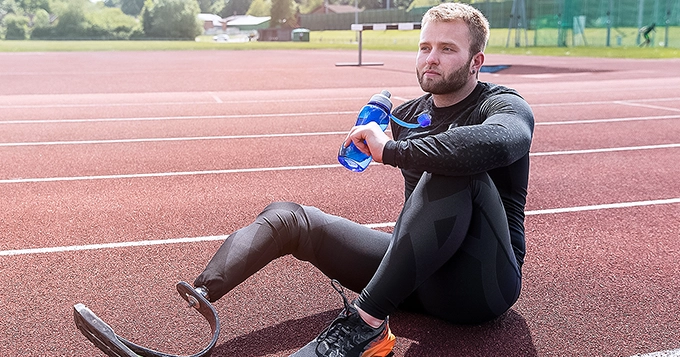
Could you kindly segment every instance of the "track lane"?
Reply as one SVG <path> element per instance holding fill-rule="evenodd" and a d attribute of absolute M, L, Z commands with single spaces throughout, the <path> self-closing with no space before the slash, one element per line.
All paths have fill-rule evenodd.
<path fill-rule="evenodd" d="M 563 355 L 566 350 L 578 355 L 627 355 L 674 348 L 678 340 L 676 296 L 678 267 L 667 262 L 677 261 L 678 204 L 527 216 L 529 253 L 523 295 L 511 313 L 493 323 L 479 327 L 457 327 L 400 312 L 391 322 L 399 338 L 396 355 Z M 353 182 L 337 175 L 290 175 L 280 172 L 265 174 L 205 175 L 189 178 L 129 179 L 72 183 L 35 183 L 0 185 L 3 202 L 9 202 L 10 212 L 0 218 L 5 233 L 0 242 L 13 239 L 37 246 L 58 243 L 61 238 L 84 240 L 124 238 L 131 241 L 162 236 L 185 237 L 200 233 L 227 232 L 247 221 L 272 199 L 289 198 L 318 205 L 360 221 L 373 216 L 387 222 L 393 213 L 378 212 L 355 203 L 379 196 L 379 205 L 396 206 L 401 198 L 400 184 L 367 179 L 377 190 L 355 197 L 339 198 L 337 186 Z M 73 328 L 69 310 L 75 302 L 84 302 L 129 338 L 173 352 L 192 351 L 205 334 L 185 324 L 173 299 L 175 281 L 193 279 L 220 243 L 216 241 L 186 244 L 0 257 L 0 267 L 8 288 L 0 295 L 6 308 L 0 314 L 0 328 L 7 332 L 0 344 L 0 355 L 87 355 L 98 352 Z M 275 262 L 217 304 L 225 329 L 215 355 L 265 355 L 284 356 L 313 337 L 340 304 L 325 278 L 303 263 L 286 258 Z M 628 198 L 653 199 L 650 194 L 664 193 L 676 186 L 677 164 L 665 166 L 674 149 L 533 158 L 530 209 L 579 200 L 600 203 L 621 199 L 615 185 L 624 179 L 626 189 L 637 183 Z M 495 77 L 518 87 L 535 104 L 562 103 L 570 97 L 574 102 L 606 92 L 605 81 L 616 85 L 607 96 L 610 100 L 632 100 L 614 95 L 656 86 L 662 92 L 675 84 L 670 74 L 679 67 L 672 61 L 605 61 L 595 64 L 579 59 L 557 59 L 544 66 L 590 70 L 587 79 L 603 84 L 599 90 L 578 92 L 585 76 L 571 76 L 558 72 L 547 75 L 511 74 Z M 405 63 L 403 70 L 375 69 L 342 72 L 361 74 L 362 78 L 343 78 L 353 82 L 390 84 L 369 75 L 407 73 L 412 82 L 412 54 L 395 59 Z M 567 141 L 556 136 L 561 130 L 566 135 L 585 135 L 559 126 L 548 131 L 540 127 L 535 146 Z M 101 88 L 86 80 L 70 83 L 84 86 L 78 90 L 117 92 L 131 90 L 132 86 L 121 81 Z M 631 106 L 625 114 L 660 113 L 675 105 L 671 101 L 645 102 L 662 108 Z M 536 117 L 539 122 L 573 109 L 558 105 Z M 169 297 L 152 311 L 144 308 L 147 297 Z M 39 303 L 28 305 L 6 303 L 17 295 Z M 213 85 L 191 80 L 189 87 L 205 92 Z M 514 58 L 523 65 L 539 65 L 546 59 Z M 66 118 L 89 118 L 85 107 L 79 114 L 59 113 Z M 49 82 L 38 90 L 45 93 L 62 88 Z M 613 65 L 625 68 L 619 72 L 600 72 Z M 595 196 L 589 189 L 600 182 L 612 187 L 601 186 Z M 663 98 L 663 93 L 651 92 L 644 99 Z M 339 169 L 326 169 L 334 174 L 355 175 Z M 585 111 L 577 119 L 598 118 Z M 34 111 L 30 119 L 51 117 Z M 7 216 L 19 226 L 7 226 Z M 57 335 L 63 338 L 53 340 L 40 337 Z M 321 80 L 307 82 L 321 88 Z M 372 167 L 368 173 L 389 168 Z M 287 184 L 293 179 L 302 189 Z M 285 86 L 278 80 L 269 87 Z M 144 108 L 146 115 L 153 116 L 151 108 Z M 186 112 L 202 109 L 186 106 Z M 383 192 L 388 184 L 395 192 Z M 339 72 L 323 77 L 326 82 Z M 664 133 L 643 132 L 654 137 Z M 640 82 L 635 78 L 657 78 Z M 216 105 L 206 112 L 220 111 Z"/>

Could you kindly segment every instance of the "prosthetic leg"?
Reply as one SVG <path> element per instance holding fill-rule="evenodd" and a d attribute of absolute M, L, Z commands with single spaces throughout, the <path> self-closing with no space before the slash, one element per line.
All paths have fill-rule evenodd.
<path fill-rule="evenodd" d="M 110 357 L 177 357 L 177 356 L 156 351 L 140 346 L 117 335 L 109 325 L 99 318 L 89 309 L 81 303 L 74 305 L 74 316 L 75 324 L 85 337 L 86 337 L 96 346 Z M 211 328 L 212 338 L 211 342 L 201 351 L 188 357 L 205 357 L 210 356 L 219 336 L 220 328 L 219 319 L 216 311 L 206 298 L 207 292 L 201 288 L 195 289 L 185 282 L 179 282 L 176 286 L 178 292 L 182 298 L 188 302 L 190 307 L 192 307 L 205 317 Z"/>

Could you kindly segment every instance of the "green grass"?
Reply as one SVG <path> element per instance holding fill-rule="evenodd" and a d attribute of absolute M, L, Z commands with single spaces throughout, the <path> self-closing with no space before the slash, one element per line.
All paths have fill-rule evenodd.
<path fill-rule="evenodd" d="M 260 42 L 222 43 L 214 42 L 210 36 L 201 36 L 195 41 L 6 41 L 0 41 L 0 52 L 42 52 L 65 51 L 117 51 L 176 50 L 237 50 L 260 49 L 334 49 L 357 50 L 358 32 L 348 31 L 311 31 L 309 42 Z M 680 44 L 671 43 L 671 47 L 656 46 L 649 48 L 640 48 L 635 45 L 635 32 L 629 29 L 617 29 L 617 32 L 612 31 L 612 47 L 605 47 L 603 39 L 603 29 L 589 29 L 586 38 L 591 46 L 571 46 L 567 47 L 547 46 L 525 46 L 525 35 L 521 34 L 521 47 L 506 47 L 508 36 L 508 29 L 493 29 L 490 42 L 486 52 L 490 54 L 496 53 L 505 54 L 552 56 L 600 57 L 621 58 L 680 58 Z M 362 35 L 362 45 L 365 50 L 375 50 L 416 51 L 418 42 L 419 30 L 409 31 L 387 30 L 389 31 L 364 31 Z M 555 31 L 541 30 L 537 41 L 535 31 L 527 31 L 526 38 L 531 45 L 536 42 L 545 43 L 557 43 L 548 37 Z M 680 39 L 680 28 L 672 28 L 670 39 Z M 621 33 L 625 33 L 619 46 L 615 36 Z M 656 42 L 663 38 L 663 30 L 656 34 Z M 514 31 L 510 39 L 511 44 L 515 41 Z"/>

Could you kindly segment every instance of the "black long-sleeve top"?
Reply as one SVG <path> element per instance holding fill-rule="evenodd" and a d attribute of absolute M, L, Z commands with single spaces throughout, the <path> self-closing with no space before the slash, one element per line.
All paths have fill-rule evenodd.
<path fill-rule="evenodd" d="M 491 83 L 479 82 L 471 94 L 460 102 L 448 107 L 439 108 L 434 106 L 431 94 L 427 94 L 398 106 L 393 112 L 394 116 L 410 123 L 417 123 L 417 115 L 427 111 L 432 117 L 431 125 L 424 128 L 405 128 L 392 122 L 391 127 L 394 140 L 388 142 L 383 151 L 383 163 L 401 168 L 405 183 L 405 194 L 407 199 L 415 187 L 423 172 L 451 176 L 464 176 L 487 172 L 494 182 L 500 194 L 508 220 L 512 244 L 519 266 L 523 264 L 525 252 L 524 214 L 529 176 L 529 152 L 533 135 L 534 119 L 530 106 L 515 90 Z"/>

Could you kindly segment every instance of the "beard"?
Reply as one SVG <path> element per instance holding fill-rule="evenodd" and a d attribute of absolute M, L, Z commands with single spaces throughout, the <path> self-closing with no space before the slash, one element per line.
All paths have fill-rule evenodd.
<path fill-rule="evenodd" d="M 453 72 L 438 80 L 430 79 L 425 79 L 422 72 L 417 69 L 417 75 L 420 86 L 423 91 L 438 95 L 452 93 L 459 90 L 467 83 L 469 74 L 469 69 L 472 59 L 471 59 L 463 66 L 462 66 Z"/>

